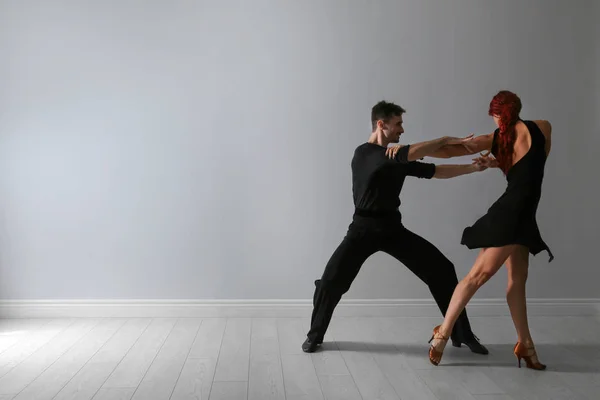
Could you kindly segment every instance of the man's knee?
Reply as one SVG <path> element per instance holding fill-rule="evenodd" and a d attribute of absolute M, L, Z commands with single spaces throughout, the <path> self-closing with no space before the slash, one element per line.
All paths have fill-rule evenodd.
<path fill-rule="evenodd" d="M 436 262 L 432 263 L 429 272 L 429 282 L 439 282 L 448 285 L 456 285 L 458 281 L 455 268 L 453 263 L 448 259 L 444 257 L 440 257 Z"/>
<path fill-rule="evenodd" d="M 440 263 L 441 267 L 442 270 L 449 274 L 456 275 L 455 268 L 454 264 L 448 259 L 447 258 L 443 258 Z"/>
<path fill-rule="evenodd" d="M 347 282 L 341 280 L 329 279 L 322 279 L 316 282 L 317 289 L 325 293 L 336 296 L 340 296 L 344 294 L 349 290 L 350 286 Z"/>

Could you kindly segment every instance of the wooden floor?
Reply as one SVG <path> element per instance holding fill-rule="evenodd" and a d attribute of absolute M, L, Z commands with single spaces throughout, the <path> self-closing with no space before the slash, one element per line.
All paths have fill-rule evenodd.
<path fill-rule="evenodd" d="M 489 356 L 475 355 L 467 349 L 448 348 L 439 367 L 431 366 L 427 359 L 427 341 L 438 318 L 333 318 L 323 350 L 309 355 L 302 352 L 300 347 L 308 326 L 308 319 L 279 318 L 275 319 L 236 318 L 232 319 L 142 319 L 0 320 L 0 400 L 76 400 L 135 400 L 248 399 L 258 400 L 281 399 L 295 400 L 332 399 L 482 400 L 537 399 L 600 399 L 600 317 L 537 317 L 530 319 L 541 360 L 550 367 L 542 372 L 518 368 L 512 352 L 515 336 L 510 317 L 471 318 L 475 332 L 490 349 Z"/>

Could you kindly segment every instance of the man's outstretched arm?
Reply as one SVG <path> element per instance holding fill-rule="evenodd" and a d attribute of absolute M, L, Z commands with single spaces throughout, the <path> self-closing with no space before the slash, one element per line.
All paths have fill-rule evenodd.
<path fill-rule="evenodd" d="M 481 171 L 487 169 L 480 164 L 474 163 L 473 164 L 457 165 L 436 165 L 435 172 L 432 178 L 441 179 L 447 179 L 456 177 Z"/>
<path fill-rule="evenodd" d="M 444 137 L 428 141 L 421 142 L 403 146 L 394 146 L 387 149 L 386 154 L 390 159 L 395 159 L 400 162 L 409 162 L 421 159 L 427 156 L 432 156 L 437 153 L 443 148 L 449 146 L 462 146 L 472 141 L 472 135 L 463 138 L 449 137 Z"/>
<path fill-rule="evenodd" d="M 463 143 L 455 144 L 447 144 L 439 148 L 428 156 L 430 157 L 437 158 L 448 158 L 464 156 L 491 150 L 494 133 L 486 134 L 475 137 L 471 140 Z"/>
<path fill-rule="evenodd" d="M 432 178 L 441 179 L 447 179 L 469 174 L 487 169 L 488 167 L 485 162 L 475 160 L 472 164 L 454 165 L 438 165 L 430 163 L 426 163 L 415 161 L 407 163 L 407 176 L 411 176 L 419 178 L 432 179 Z"/>

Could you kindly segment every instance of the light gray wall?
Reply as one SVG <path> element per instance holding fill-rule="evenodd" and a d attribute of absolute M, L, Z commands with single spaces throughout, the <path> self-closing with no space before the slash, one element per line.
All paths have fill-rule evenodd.
<path fill-rule="evenodd" d="M 545 252 L 532 260 L 529 297 L 566 298 L 598 297 L 600 275 L 595 254 L 598 218 L 597 197 L 586 193 L 596 179 L 597 160 L 588 156 L 591 147 L 598 149 L 597 118 L 592 116 L 598 93 L 589 83 L 598 76 L 592 48 L 600 43 L 593 35 L 592 1 L 529 0 L 491 1 L 468 0 L 351 2 L 347 1 L 254 1 L 54 2 L 10 0 L 0 2 L 0 272 L 0 297 L 16 299 L 118 298 L 239 299 L 306 299 L 312 297 L 313 283 L 345 233 L 352 213 L 350 163 L 354 148 L 368 138 L 370 107 L 381 98 L 397 102 L 407 109 L 405 143 L 431 139 L 438 136 L 491 132 L 494 128 L 486 110 L 490 99 L 500 89 L 514 89 L 524 101 L 523 118 L 547 118 L 554 124 L 554 142 L 538 216 L 542 232 L 557 258 L 549 265 Z M 407 181 L 402 197 L 406 226 L 436 244 L 456 265 L 459 277 L 467 273 L 477 253 L 459 245 L 462 229 L 480 217 L 503 190 L 506 181 L 496 170 L 448 181 Z M 367 261 L 347 298 L 430 298 L 427 289 L 399 263 L 381 252 Z M 503 297 L 506 275 L 502 270 L 476 297 Z"/>
<path fill-rule="evenodd" d="M 595 44 L 596 66 L 594 70 L 595 74 L 595 78 L 596 86 L 595 95 L 596 101 L 594 110 L 596 114 L 593 119 L 593 123 L 595 124 L 596 130 L 597 135 L 592 135 L 600 144 L 600 120 L 597 116 L 597 111 L 600 110 L 600 2 L 594 2 L 595 6 L 595 11 L 593 19 L 593 25 L 595 28 Z"/>
<path fill-rule="evenodd" d="M 595 28 L 595 40 L 594 44 L 595 54 L 595 65 L 593 77 L 595 82 L 595 101 L 593 104 L 593 108 L 589 113 L 591 120 L 591 135 L 589 135 L 590 140 L 583 144 L 584 161 L 582 161 L 581 169 L 585 172 L 586 180 L 581 198 L 585 199 L 586 203 L 585 209 L 587 216 L 585 219 L 585 241 L 582 241 L 582 245 L 585 250 L 587 263 L 590 270 L 595 272 L 591 279 L 595 279 L 595 281 L 600 281 L 600 271 L 598 268 L 598 241 L 600 238 L 600 217 L 598 191 L 596 183 L 598 182 L 598 149 L 600 149 L 600 36 L 600 2 L 596 1 L 594 3 L 595 12 L 592 17 L 592 24 Z M 596 297 L 600 297 L 600 288 L 596 288 Z"/>

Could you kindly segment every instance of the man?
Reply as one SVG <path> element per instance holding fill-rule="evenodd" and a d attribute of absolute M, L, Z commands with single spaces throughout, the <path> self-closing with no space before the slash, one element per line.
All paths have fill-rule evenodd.
<path fill-rule="evenodd" d="M 468 146 L 472 137 L 460 138 L 445 137 L 434 140 L 403 146 L 387 147 L 391 143 L 398 143 L 403 130 L 403 108 L 395 104 L 381 101 L 373 107 L 371 112 L 372 132 L 368 141 L 356 148 L 351 164 L 355 210 L 352 222 L 345 237 L 331 257 L 320 280 L 315 281 L 311 326 L 302 348 L 306 353 L 314 352 L 322 342 L 335 308 L 343 295 L 347 292 L 366 259 L 378 251 L 384 251 L 400 261 L 428 286 L 441 312 L 445 314 L 458 280 L 453 264 L 432 244 L 404 227 L 399 209 L 400 203 L 399 195 L 406 177 L 447 179 L 482 170 L 486 168 L 476 163 L 468 165 L 437 165 L 418 161 L 426 156 L 443 154 L 444 149 Z M 452 333 L 453 346 L 460 347 L 464 342 L 474 353 L 487 354 L 487 350 L 473 334 L 465 310 L 458 320 Z"/>

